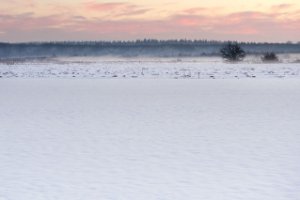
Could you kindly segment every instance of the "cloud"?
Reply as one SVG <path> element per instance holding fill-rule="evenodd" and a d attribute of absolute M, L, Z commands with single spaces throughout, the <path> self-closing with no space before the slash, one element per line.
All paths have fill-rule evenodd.
<path fill-rule="evenodd" d="M 130 16 L 141 15 L 146 13 L 151 10 L 131 3 L 118 2 L 104 3 L 91 2 L 87 2 L 89 3 L 84 3 L 84 8 L 90 12 L 103 13 L 111 14 L 109 15 L 116 17 L 126 16 Z"/>
<path fill-rule="evenodd" d="M 214 19 L 214 18 L 209 17 L 202 15 L 194 15 L 181 14 L 177 15 L 173 15 L 171 18 L 169 23 L 175 24 L 179 26 L 188 27 L 198 27 L 198 28 L 211 25 L 213 23 Z"/>
<path fill-rule="evenodd" d="M 294 5 L 292 4 L 277 4 L 279 5 L 275 5 L 271 7 L 271 10 L 276 11 L 288 10 L 294 7 Z"/>
<path fill-rule="evenodd" d="M 1 26 L 3 30 L 10 29 L 17 29 L 21 31 L 31 30 L 32 31 L 45 28 L 56 27 L 61 27 L 69 23 L 73 23 L 72 21 L 63 16 L 59 15 L 53 15 L 41 17 L 36 17 L 31 13 L 22 13 L 24 14 L 14 15 L 0 15 L 0 26 Z"/>
<path fill-rule="evenodd" d="M 14 8 L 18 7 L 22 8 L 26 7 L 27 8 L 35 8 L 37 5 L 38 4 L 36 0 L 9 0 L 10 1 L 5 1 L 1 2 L 2 6 L 0 7 L 4 6 L 5 7 Z"/>
<path fill-rule="evenodd" d="M 113 10 L 117 10 L 127 8 L 129 6 L 131 6 L 131 4 L 121 2 L 105 3 L 89 2 L 88 3 L 84 3 L 87 10 L 92 11 L 103 11 L 108 12 Z"/>
<path fill-rule="evenodd" d="M 190 14 L 196 14 L 204 12 L 206 12 L 210 9 L 209 8 L 201 7 L 193 7 L 195 8 L 191 8 L 184 10 L 183 9 L 183 13 Z"/>
<path fill-rule="evenodd" d="M 149 9 L 134 9 L 130 10 L 131 9 L 127 10 L 118 14 L 114 15 L 117 17 L 122 16 L 132 16 L 141 15 L 146 13 L 151 10 Z"/>
<path fill-rule="evenodd" d="M 77 15 L 78 16 L 76 16 L 71 17 L 75 20 L 86 20 L 86 17 Z"/>
<path fill-rule="evenodd" d="M 205 14 L 206 15 L 210 15 L 215 14 L 223 10 L 225 8 L 219 7 L 194 7 L 192 8 L 186 9 L 182 11 L 182 13 L 192 15 L 201 15 Z"/>
<path fill-rule="evenodd" d="M 37 16 L 31 12 L 24 13 L 16 15 L 8 14 L 4 14 L 0 15 L 0 25 L 1 29 L 0 40 L 14 41 L 43 40 L 107 40 L 119 39 L 124 40 L 142 38 L 156 38 L 160 39 L 177 38 L 189 38 L 193 39 L 198 38 L 226 40 L 267 41 L 295 41 L 299 40 L 300 30 L 300 19 L 299 12 L 295 11 L 286 12 L 284 19 L 281 12 L 260 12 L 254 11 L 236 12 L 228 14 L 211 15 L 207 15 L 203 12 L 198 12 L 203 8 L 195 8 L 193 12 L 181 11 L 168 17 L 158 20 L 151 19 L 119 18 L 89 18 L 82 15 L 65 15 L 61 14 L 45 16 Z M 111 3 L 99 4 L 93 8 L 99 11 L 109 9 L 113 10 L 115 16 L 126 16 L 142 14 L 148 9 L 126 3 Z M 202 9 L 207 10 L 207 7 Z"/>

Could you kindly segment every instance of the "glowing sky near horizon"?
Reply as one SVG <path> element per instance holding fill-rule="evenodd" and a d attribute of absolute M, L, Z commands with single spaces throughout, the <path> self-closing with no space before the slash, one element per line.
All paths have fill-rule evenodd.
<path fill-rule="evenodd" d="M 193 0 L 145 0 L 141 1 L 135 0 L 109 0 L 105 1 L 101 0 L 0 0 L 0 41 L 17 42 L 32 41 L 88 40 L 130 40 L 147 38 L 164 39 L 204 39 L 275 42 L 300 41 L 300 0 L 270 0 L 266 1 L 256 0 L 249 1 L 245 0 L 211 0 L 207 1 Z"/>

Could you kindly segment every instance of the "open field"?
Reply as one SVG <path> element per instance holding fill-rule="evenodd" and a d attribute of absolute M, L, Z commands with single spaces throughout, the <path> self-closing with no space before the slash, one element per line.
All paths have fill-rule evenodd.
<path fill-rule="evenodd" d="M 159 199 L 170 200 L 220 200 L 298 200 L 300 195 L 300 144 L 300 81 L 296 79 L 218 80 L 171 80 L 161 79 L 151 80 L 129 79 L 106 80 L 74 79 L 41 79 L 34 75 L 35 79 L 0 79 L 0 200 L 43 200 L 48 199 L 65 200 L 94 199 L 155 200 Z M 50 66 L 40 69 L 36 66 L 29 66 L 29 71 L 17 66 L 8 67 L 23 77 L 29 78 L 28 73 L 38 74 L 39 70 L 46 71 Z M 53 66 L 53 73 L 62 69 Z M 5 67 L 1 66 L 2 77 Z M 62 71 L 73 67 L 67 66 Z M 69 77 L 69 75 L 55 77 Z"/>
<path fill-rule="evenodd" d="M 235 64 L 223 63 L 219 61 L 209 60 L 201 61 L 197 60 L 193 61 L 182 60 L 144 60 L 140 61 L 134 60 L 126 60 L 86 61 L 88 60 L 74 61 L 58 60 L 50 62 L 46 60 L 43 62 L 24 62 L 10 64 L 4 63 L 0 64 L 0 78 L 77 78 L 126 79 L 131 78 L 154 79 L 233 79 L 256 78 L 300 78 L 300 63 L 237 63 Z"/>

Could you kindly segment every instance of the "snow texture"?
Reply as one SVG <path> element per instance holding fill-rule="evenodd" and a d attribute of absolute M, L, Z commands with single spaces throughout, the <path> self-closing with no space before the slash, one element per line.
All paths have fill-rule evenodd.
<path fill-rule="evenodd" d="M 0 79 L 0 200 L 7 200 L 120 200 L 241 200 L 299 200 L 300 196 L 300 81 L 296 79 L 218 80 L 169 80 L 163 79 L 151 80 L 129 79 L 105 80 L 73 79 L 25 79 Z M 8 69 L 22 77 L 50 76 L 69 77 L 58 72 L 66 71 L 71 74 L 74 66 L 65 66 L 62 70 L 55 66 L 46 66 L 41 69 L 37 66 L 28 66 L 29 70 L 18 66 L 1 66 L 1 71 Z M 99 66 L 94 66 L 86 69 L 95 75 Z M 118 65 L 114 68 L 108 64 L 110 70 L 121 70 Z M 242 66 L 227 66 L 235 71 Z M 182 69 L 175 64 L 170 69 Z M 254 70 L 265 70 L 269 67 L 259 66 L 263 68 Z M 162 65 L 162 72 L 169 66 Z M 80 72 L 83 78 L 84 68 Z M 260 76 L 268 77 L 265 73 Z"/>
<path fill-rule="evenodd" d="M 85 62 L 58 62 L 50 63 L 46 62 L 28 63 L 16 63 L 12 65 L 4 64 L 5 63 L 0 64 L 0 78 L 47 78 L 100 78 L 105 79 L 109 78 L 120 79 L 136 78 L 151 79 L 230 79 L 253 78 L 300 78 L 300 63 L 287 63 L 265 64 L 259 63 L 255 64 L 251 63 L 246 63 L 228 64 L 220 62 L 198 62 L 176 61 L 172 62 L 154 61 L 107 61 Z"/>

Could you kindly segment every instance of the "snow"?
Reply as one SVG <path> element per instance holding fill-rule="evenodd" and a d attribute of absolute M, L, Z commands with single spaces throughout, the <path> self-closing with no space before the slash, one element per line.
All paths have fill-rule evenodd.
<path fill-rule="evenodd" d="M 300 196 L 300 133 L 300 81 L 296 79 L 189 80 L 153 79 L 88 79 L 28 78 L 30 73 L 44 72 L 52 66 L 41 69 L 35 66 L 28 66 L 30 70 L 23 70 L 18 66 L 1 66 L 2 75 L 7 68 L 19 74 L 25 78 L 0 79 L 0 200 L 78 200 L 115 199 L 130 200 L 197 200 L 201 199 L 210 200 L 298 200 Z M 61 70 L 54 66 L 54 70 Z M 73 66 L 66 66 L 63 70 Z"/>
<path fill-rule="evenodd" d="M 15 63 L 10 65 L 4 63 L 0 64 L 0 78 L 78 78 L 125 79 L 132 78 L 155 79 L 228 79 L 261 78 L 300 78 L 300 63 L 277 63 L 273 64 L 259 63 L 243 63 L 231 64 L 219 62 L 211 62 L 205 61 L 201 62 L 195 61 L 157 61 L 153 60 L 147 61 L 130 61 L 126 60 L 120 61 L 116 60 L 108 61 L 68 61 L 34 62 Z"/>

